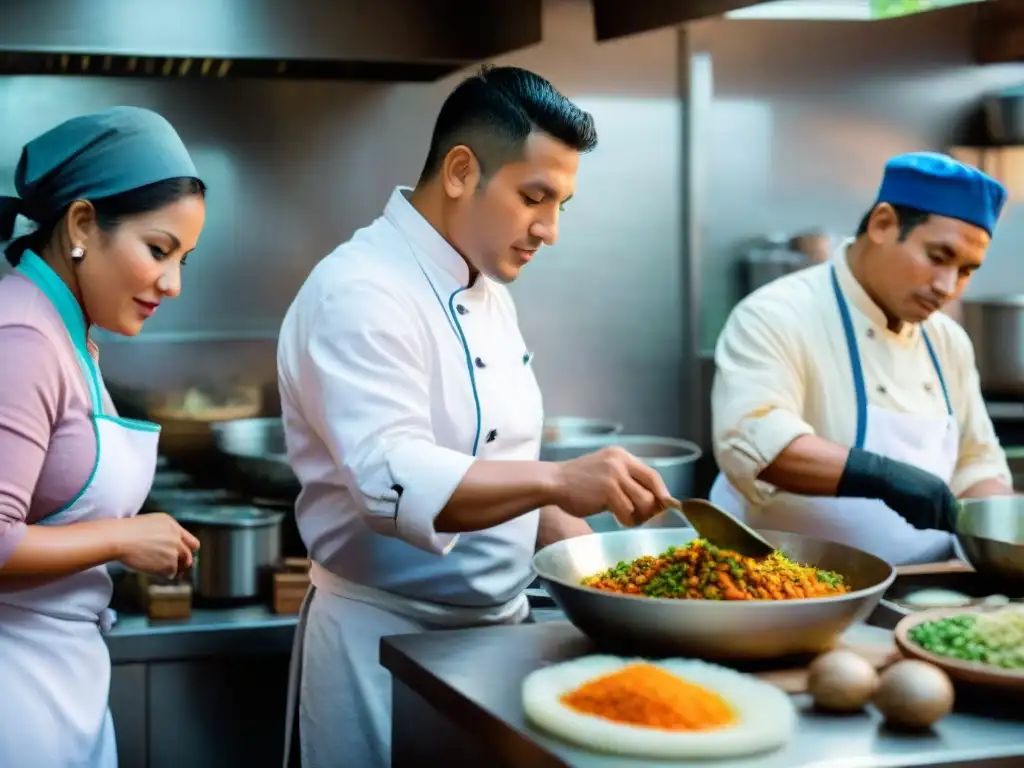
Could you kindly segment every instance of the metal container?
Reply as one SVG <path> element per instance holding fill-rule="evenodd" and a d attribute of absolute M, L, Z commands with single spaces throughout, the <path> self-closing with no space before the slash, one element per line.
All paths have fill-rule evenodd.
<path fill-rule="evenodd" d="M 145 397 L 146 418 L 160 425 L 159 450 L 173 466 L 196 476 L 216 476 L 221 468 L 215 466 L 217 460 L 211 426 L 217 422 L 255 417 L 262 410 L 262 392 L 257 386 L 228 386 L 197 387 L 177 392 L 151 393 Z M 138 405 L 139 396 L 120 391 L 122 396 Z"/>
<path fill-rule="evenodd" d="M 544 444 L 550 444 L 581 437 L 602 436 L 622 433 L 623 424 L 607 420 L 578 417 L 555 417 L 544 420 L 542 443 L 542 459 L 543 461 Z"/>
<path fill-rule="evenodd" d="M 199 597 L 216 600 L 254 599 L 267 593 L 273 569 L 279 561 L 281 552 L 280 529 L 284 514 L 273 510 L 246 506 L 214 506 L 170 511 L 171 515 L 198 538 L 200 545 L 192 567 L 193 588 Z"/>
<path fill-rule="evenodd" d="M 956 531 L 956 536 L 966 558 L 973 568 L 980 574 L 1018 587 L 1024 584 L 1024 496 L 995 496 L 986 498 L 960 500 Z"/>
<path fill-rule="evenodd" d="M 779 278 L 799 271 L 809 266 L 812 262 L 801 252 L 792 250 L 787 246 L 772 249 L 758 250 L 748 254 L 742 259 L 743 281 L 743 287 L 746 294 L 752 293 L 761 287 Z"/>
<path fill-rule="evenodd" d="M 299 495 L 300 485 L 287 459 L 283 423 L 281 418 L 263 418 L 241 419 L 214 424 L 211 428 L 216 449 L 224 456 L 238 477 L 242 490 L 251 496 L 280 500 L 293 500 Z"/>
<path fill-rule="evenodd" d="M 547 445 L 542 457 L 548 461 L 566 461 L 588 454 L 609 446 L 620 446 L 659 472 L 670 492 L 675 498 L 680 499 L 692 496 L 694 466 L 703 453 L 695 443 L 682 439 L 644 435 L 629 435 L 613 434 L 572 437 Z"/>
<path fill-rule="evenodd" d="M 623 652 L 654 655 L 671 654 L 711 659 L 762 660 L 821 652 L 833 646 L 839 636 L 853 624 L 869 617 L 896 576 L 894 568 L 879 558 L 849 546 L 788 533 L 758 531 L 795 561 L 839 572 L 854 589 L 850 593 L 834 597 L 778 601 L 720 601 L 660 599 L 612 593 L 580 586 L 580 580 L 622 562 L 646 555 L 654 555 L 697 538 L 694 529 L 635 529 L 572 538 L 550 545 L 536 554 L 532 564 L 548 591 L 573 624 L 601 646 Z"/>
<path fill-rule="evenodd" d="M 987 131 L 992 143 L 999 145 L 1010 145 L 1024 143 L 1024 87 L 1015 87 L 988 95 L 983 101 L 983 109 Z"/>
<path fill-rule="evenodd" d="M 984 298 L 967 298 L 962 301 L 963 324 L 973 344 L 982 390 L 986 395 L 1004 396 L 1014 398 L 1024 396 L 1024 295 Z"/>

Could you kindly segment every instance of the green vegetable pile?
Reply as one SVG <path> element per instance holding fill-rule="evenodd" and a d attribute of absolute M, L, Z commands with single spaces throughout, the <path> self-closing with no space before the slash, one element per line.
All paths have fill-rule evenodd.
<path fill-rule="evenodd" d="M 977 614 L 966 614 L 920 623 L 908 633 L 911 640 L 924 649 L 937 655 L 960 660 L 980 663 L 1005 669 L 1024 669 L 1024 643 L 1019 633 L 994 632 L 988 627 L 992 620 Z"/>

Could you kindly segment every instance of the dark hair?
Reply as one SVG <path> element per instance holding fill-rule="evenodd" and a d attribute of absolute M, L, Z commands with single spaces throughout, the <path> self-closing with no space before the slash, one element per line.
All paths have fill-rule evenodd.
<path fill-rule="evenodd" d="M 95 210 L 97 225 L 100 229 L 109 232 L 118 226 L 124 219 L 158 210 L 183 198 L 197 195 L 205 198 L 206 186 L 199 178 L 187 177 L 177 177 L 156 182 L 111 196 L 89 200 Z M 23 251 L 29 249 L 39 253 L 50 241 L 56 228 L 67 212 L 67 207 L 40 222 L 38 229 L 22 239 L 23 246 L 17 249 L 8 249 L 7 259 L 14 267 L 19 262 Z"/>
<path fill-rule="evenodd" d="M 931 214 L 923 210 L 901 205 L 891 205 L 896 215 L 899 228 L 899 240 L 903 242 L 916 227 L 923 224 L 930 218 Z M 856 232 L 857 238 L 867 233 L 870 218 L 877 205 L 876 203 L 863 217 Z"/>
<path fill-rule="evenodd" d="M 437 173 L 445 156 L 454 146 L 466 145 L 474 152 L 486 179 L 503 165 L 521 156 L 524 143 L 533 131 L 542 131 L 581 153 L 590 151 L 598 144 L 593 116 L 581 109 L 539 75 L 521 68 L 484 66 L 479 73 L 466 79 L 453 90 L 442 106 L 436 121 L 429 150 L 420 179 L 421 183 Z"/>

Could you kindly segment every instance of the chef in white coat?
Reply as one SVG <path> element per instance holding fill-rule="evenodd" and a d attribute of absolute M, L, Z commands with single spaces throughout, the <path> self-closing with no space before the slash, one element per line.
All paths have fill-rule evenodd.
<path fill-rule="evenodd" d="M 913 153 L 894 157 L 886 166 L 877 199 L 853 239 L 843 243 L 829 262 L 774 281 L 744 299 L 732 312 L 717 343 L 712 405 L 714 451 L 720 470 L 710 500 L 746 518 L 756 528 L 794 532 L 853 545 L 897 565 L 942 560 L 953 556 L 956 498 L 1012 494 L 1011 474 L 982 398 L 972 345 L 964 329 L 938 309 L 958 298 L 983 260 L 1007 194 L 1002 186 L 980 171 L 937 153 Z"/>
<path fill-rule="evenodd" d="M 380 637 L 439 628 L 522 622 L 530 611 L 523 589 L 533 580 L 531 565 L 541 520 L 548 540 L 590 531 L 581 518 L 607 508 L 628 524 L 642 521 L 674 503 L 657 473 L 619 448 L 558 464 L 538 462 L 543 417 L 542 400 L 508 287 L 542 247 L 556 242 L 560 213 L 574 193 L 579 155 L 594 148 L 597 139 L 593 119 L 537 75 L 519 68 L 486 68 L 457 86 L 441 107 L 422 174 L 415 189 L 396 188 L 381 216 L 316 265 L 284 318 L 278 353 L 279 380 L 289 460 L 303 486 L 296 508 L 298 527 L 311 555 L 313 587 L 302 612 L 293 658 L 292 691 L 301 680 L 299 716 L 302 765 L 308 768 L 383 768 L 390 765 L 390 675 L 379 663 Z M 290 700 L 287 742 L 290 748 L 294 702 Z"/>

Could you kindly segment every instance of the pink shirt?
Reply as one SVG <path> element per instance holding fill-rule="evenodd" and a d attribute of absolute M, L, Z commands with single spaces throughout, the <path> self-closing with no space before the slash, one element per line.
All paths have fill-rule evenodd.
<path fill-rule="evenodd" d="M 89 392 L 67 325 L 48 293 L 62 289 L 65 309 L 70 293 L 53 273 L 46 292 L 26 276 L 16 272 L 0 280 L 0 566 L 8 559 L 24 534 L 25 526 L 54 513 L 73 500 L 88 482 L 95 462 L 97 448 Z M 84 323 L 75 303 L 74 308 L 78 313 L 76 328 L 84 337 Z M 86 346 L 96 360 L 96 347 L 83 339 L 79 341 Z"/>

